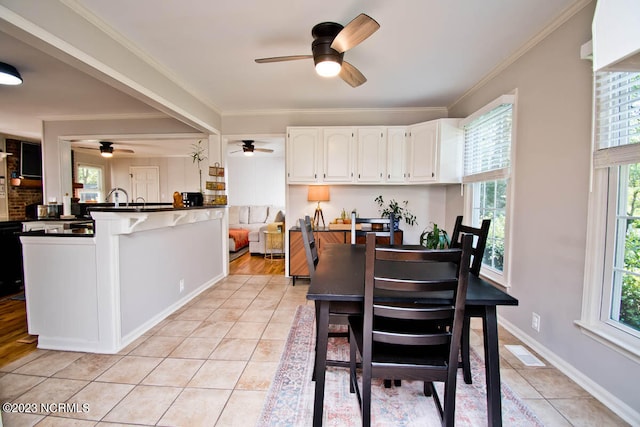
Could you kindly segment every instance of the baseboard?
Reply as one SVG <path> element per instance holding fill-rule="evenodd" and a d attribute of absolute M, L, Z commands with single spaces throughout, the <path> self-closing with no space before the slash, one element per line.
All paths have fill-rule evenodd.
<path fill-rule="evenodd" d="M 639 412 L 622 401 L 588 377 L 561 358 L 520 329 L 501 316 L 498 316 L 498 321 L 500 325 L 524 343 L 543 357 L 556 368 L 583 388 L 604 405 L 631 425 L 640 425 L 640 412 Z"/>

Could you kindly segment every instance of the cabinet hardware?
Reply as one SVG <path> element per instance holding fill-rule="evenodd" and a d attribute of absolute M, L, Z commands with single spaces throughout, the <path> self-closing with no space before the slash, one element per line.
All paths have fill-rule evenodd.
<path fill-rule="evenodd" d="M 380 174 L 380 178 L 382 178 L 383 174 L 381 172 Z"/>
<path fill-rule="evenodd" d="M 326 174 L 327 173 L 323 174 L 323 178 L 326 178 Z"/>
<path fill-rule="evenodd" d="M 390 174 L 388 174 L 388 179 L 390 179 Z"/>
<path fill-rule="evenodd" d="M 431 177 L 435 177 L 435 173 L 433 171 L 431 175 L 433 176 Z"/>

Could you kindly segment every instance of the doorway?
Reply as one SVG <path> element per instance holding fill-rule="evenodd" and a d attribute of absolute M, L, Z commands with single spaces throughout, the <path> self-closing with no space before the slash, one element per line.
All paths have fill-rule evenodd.
<path fill-rule="evenodd" d="M 160 202 L 159 177 L 159 166 L 131 166 L 129 170 L 132 192 L 131 201 L 135 202 L 138 198 L 142 198 L 146 202 Z"/>

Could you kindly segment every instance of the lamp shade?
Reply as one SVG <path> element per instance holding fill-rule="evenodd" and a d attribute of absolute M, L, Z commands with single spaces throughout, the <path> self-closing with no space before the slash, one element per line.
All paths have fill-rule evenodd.
<path fill-rule="evenodd" d="M 308 201 L 318 202 L 325 201 L 330 201 L 329 186 L 325 185 L 319 185 L 315 186 L 308 186 Z"/>

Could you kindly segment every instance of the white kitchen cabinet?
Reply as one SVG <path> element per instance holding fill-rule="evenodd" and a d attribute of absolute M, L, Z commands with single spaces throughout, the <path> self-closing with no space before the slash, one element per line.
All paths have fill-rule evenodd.
<path fill-rule="evenodd" d="M 404 183 L 406 172 L 405 173 L 406 146 L 405 135 L 407 131 L 405 127 L 388 127 L 386 132 L 387 136 L 386 141 L 386 183 Z"/>
<path fill-rule="evenodd" d="M 462 171 L 462 130 L 458 127 L 460 119 L 439 119 L 414 125 L 408 127 L 408 147 L 406 159 L 407 175 L 407 183 L 455 183 L 460 182 Z"/>
<path fill-rule="evenodd" d="M 384 176 L 386 172 L 386 129 L 382 127 L 357 128 L 356 148 L 357 167 L 356 170 L 356 181 L 366 183 L 377 183 L 384 182 Z"/>
<path fill-rule="evenodd" d="M 322 182 L 345 183 L 353 182 L 354 175 L 353 170 L 353 164 L 354 150 L 353 146 L 354 136 L 354 130 L 350 127 L 329 127 L 323 129 L 323 165 Z"/>
<path fill-rule="evenodd" d="M 440 119 L 408 126 L 320 127 L 292 127 L 287 129 L 287 183 L 292 184 L 324 183 L 341 184 L 395 184 L 460 183 L 462 171 L 462 151 L 463 141 L 462 130 L 458 128 L 459 119 Z"/>
<path fill-rule="evenodd" d="M 287 168 L 287 179 L 288 183 L 312 183 L 321 181 L 318 170 L 318 166 L 321 165 L 320 157 L 322 153 L 321 148 L 321 138 L 322 128 L 316 127 L 301 127 L 297 128 L 289 128 L 287 132 L 286 158 Z"/>

